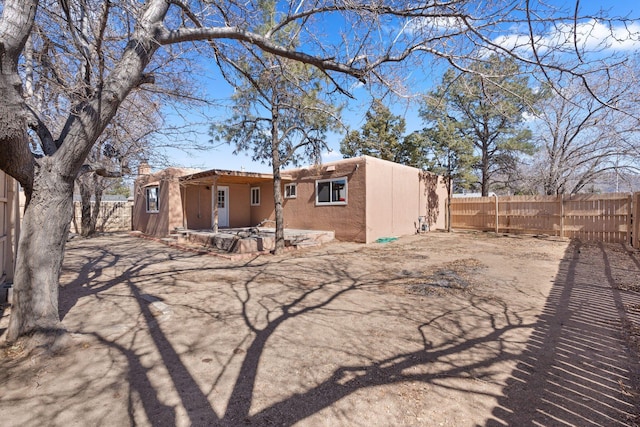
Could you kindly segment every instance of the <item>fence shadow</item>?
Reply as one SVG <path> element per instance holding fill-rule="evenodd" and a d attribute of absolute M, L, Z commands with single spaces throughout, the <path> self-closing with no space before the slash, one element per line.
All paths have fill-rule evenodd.
<path fill-rule="evenodd" d="M 632 391 L 638 384 L 636 355 L 628 348 L 623 331 L 624 309 L 621 296 L 614 279 L 609 255 L 603 244 L 582 245 L 576 242 L 568 247 L 543 312 L 500 398 L 486 426 L 571 425 L 627 426 L 638 422 L 638 408 Z"/>

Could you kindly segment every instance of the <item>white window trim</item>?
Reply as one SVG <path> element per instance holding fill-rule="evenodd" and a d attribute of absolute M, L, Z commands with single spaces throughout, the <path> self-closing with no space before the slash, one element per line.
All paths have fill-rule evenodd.
<path fill-rule="evenodd" d="M 315 202 L 316 206 L 328 206 L 347 205 L 348 201 L 348 181 L 347 177 L 338 177 L 336 178 L 324 179 L 315 181 L 315 189 L 314 187 L 315 195 Z M 345 196 L 344 201 L 340 201 L 320 202 L 318 200 L 318 184 L 326 182 L 333 182 L 336 181 L 345 181 Z M 331 194 L 331 188 L 330 190 L 330 196 Z"/>
<path fill-rule="evenodd" d="M 146 212 L 149 213 L 159 213 L 159 201 L 160 197 L 159 186 L 147 186 L 149 187 L 145 187 L 145 204 Z M 156 189 L 156 209 L 149 209 L 149 190 L 151 190 L 152 189 Z"/>
<path fill-rule="evenodd" d="M 250 202 L 251 206 L 260 206 L 261 198 L 261 194 L 260 187 L 251 187 L 250 192 Z M 254 202 L 254 192 L 257 193 L 257 202 Z"/>
<path fill-rule="evenodd" d="M 285 184 L 284 190 L 285 194 L 285 198 L 289 199 L 293 199 L 297 198 L 297 184 L 295 183 L 288 183 L 290 184 Z M 292 196 L 290 191 L 289 190 L 289 195 L 287 195 L 287 188 L 294 188 L 293 194 Z"/>

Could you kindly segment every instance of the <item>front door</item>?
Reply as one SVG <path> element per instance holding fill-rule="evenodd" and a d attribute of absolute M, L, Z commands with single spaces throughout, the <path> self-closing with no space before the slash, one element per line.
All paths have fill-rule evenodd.
<path fill-rule="evenodd" d="M 218 227 L 229 227 L 229 187 L 217 186 L 217 197 L 212 197 L 213 203 L 218 203 Z M 214 206 L 212 204 L 212 227 L 214 226 L 215 216 L 213 212 Z"/>

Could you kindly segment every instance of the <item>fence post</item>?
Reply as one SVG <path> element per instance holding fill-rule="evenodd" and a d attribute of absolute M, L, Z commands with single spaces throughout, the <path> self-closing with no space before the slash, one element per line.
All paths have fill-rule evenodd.
<path fill-rule="evenodd" d="M 495 233 L 498 234 L 499 232 L 499 220 L 498 201 L 498 196 L 499 195 L 495 194 Z"/>
<path fill-rule="evenodd" d="M 565 217 L 564 212 L 564 198 L 562 192 L 559 196 L 560 212 L 560 238 L 564 238 L 564 221 Z"/>
<path fill-rule="evenodd" d="M 627 212 L 627 218 L 626 237 L 625 239 L 627 243 L 633 247 L 633 238 L 632 225 L 633 203 L 633 196 L 630 192 L 628 197 Z"/>
<path fill-rule="evenodd" d="M 630 218 L 632 228 L 631 229 L 631 246 L 637 249 L 640 249 L 640 236 L 637 234 L 640 234 L 640 193 L 633 193 L 633 197 L 631 219 Z"/>

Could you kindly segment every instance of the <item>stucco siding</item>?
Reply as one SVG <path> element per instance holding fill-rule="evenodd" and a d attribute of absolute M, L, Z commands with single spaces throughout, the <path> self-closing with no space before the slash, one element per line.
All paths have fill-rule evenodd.
<path fill-rule="evenodd" d="M 189 185 L 184 187 L 183 194 L 185 194 L 186 200 L 184 201 L 185 205 L 187 228 L 192 229 L 210 229 L 212 226 L 212 191 L 210 186 L 202 185 Z"/>
<path fill-rule="evenodd" d="M 183 226 L 182 204 L 180 186 L 178 181 L 178 177 L 185 173 L 183 170 L 175 168 L 169 168 L 157 173 L 141 176 L 136 180 L 135 187 L 133 215 L 133 219 L 134 229 L 150 235 L 161 236 L 166 236 L 175 228 Z M 158 185 L 159 191 L 159 207 L 158 212 L 146 212 L 146 189 L 149 184 Z"/>
<path fill-rule="evenodd" d="M 250 219 L 250 226 L 256 226 L 262 223 L 266 220 L 275 220 L 275 210 L 273 198 L 273 184 L 269 182 L 267 183 L 263 183 L 251 185 L 247 187 L 247 194 L 244 200 L 247 206 L 250 206 Z M 251 206 L 250 205 L 251 199 L 250 189 L 256 187 L 260 188 L 260 204 L 257 206 Z M 269 224 L 265 224 L 265 226 L 272 227 L 276 226 L 273 223 Z"/>
<path fill-rule="evenodd" d="M 336 239 L 341 240 L 359 242 L 365 242 L 366 238 L 365 229 L 365 215 L 366 195 L 364 170 L 361 166 L 365 161 L 361 158 L 355 158 L 308 168 L 286 171 L 292 178 L 297 187 L 297 198 L 284 199 L 284 217 L 285 227 L 290 228 L 310 229 L 334 231 Z M 342 178 L 347 179 L 347 200 L 345 205 L 316 205 L 316 182 L 320 180 Z"/>
<path fill-rule="evenodd" d="M 446 214 L 447 192 L 446 186 L 442 177 L 424 172 L 421 176 L 421 183 L 420 204 L 421 216 L 426 216 L 430 230 L 442 229 L 446 229 Z"/>
<path fill-rule="evenodd" d="M 421 170 L 366 156 L 366 177 L 367 199 L 366 211 L 367 235 L 367 243 L 372 242 L 381 237 L 390 237 L 411 234 L 415 232 L 418 218 L 421 214 L 420 203 L 421 192 L 420 177 Z"/>
<path fill-rule="evenodd" d="M 250 186 L 245 184 L 233 184 L 228 186 L 229 188 L 229 227 L 247 227 L 251 225 L 250 193 Z"/>

